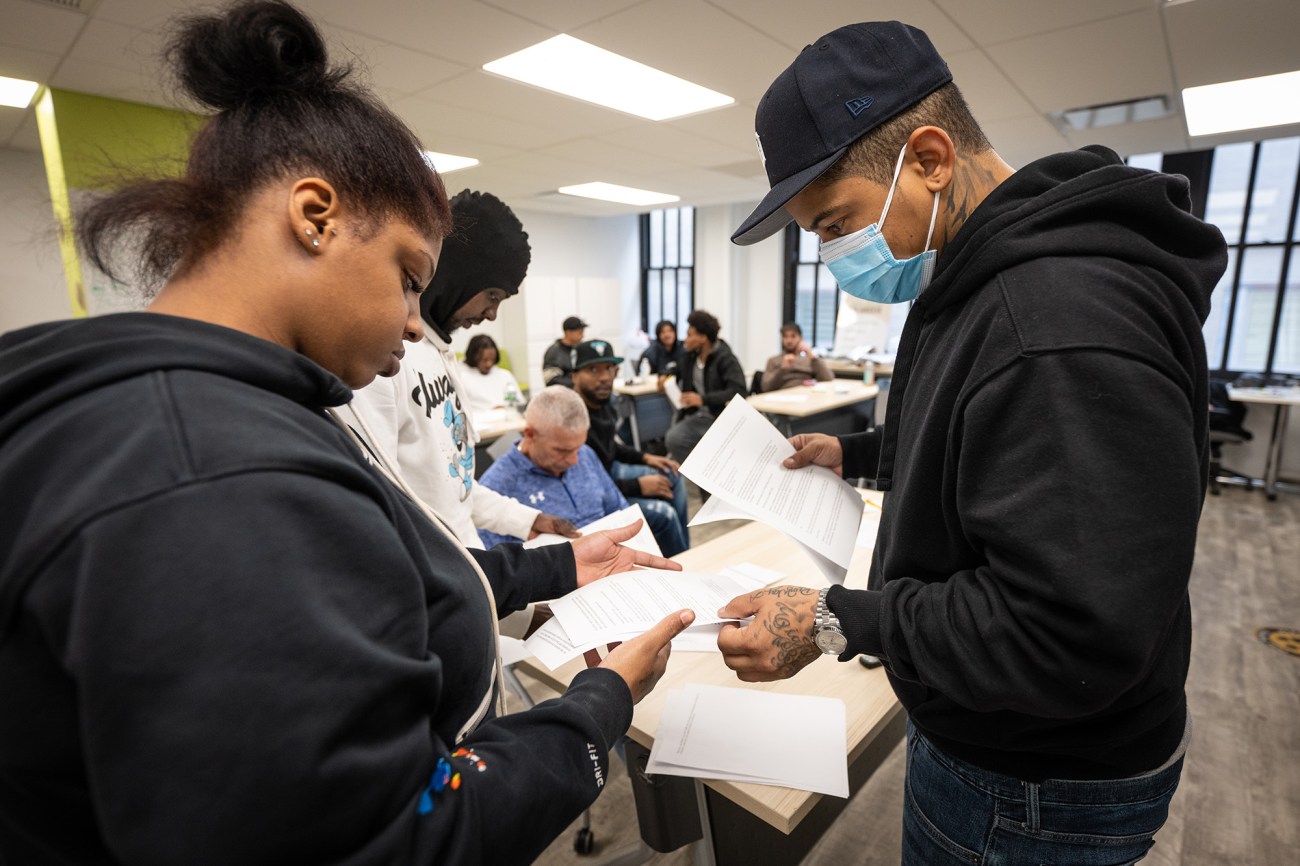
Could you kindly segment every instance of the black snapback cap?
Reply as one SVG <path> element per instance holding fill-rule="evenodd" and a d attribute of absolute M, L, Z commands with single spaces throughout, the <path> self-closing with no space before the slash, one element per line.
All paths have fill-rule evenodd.
<path fill-rule="evenodd" d="M 598 340 L 580 342 L 573 350 L 573 365 L 574 371 L 596 363 L 605 363 L 620 364 L 624 359 L 614 354 L 613 346 L 606 341 Z"/>
<path fill-rule="evenodd" d="M 855 140 L 911 107 L 953 79 L 948 67 L 923 31 L 897 21 L 860 23 L 841 27 L 805 47 L 793 63 L 779 75 L 761 99 L 755 117 L 756 138 L 771 190 L 731 237 L 737 245 L 749 245 L 773 235 L 792 220 L 783 206 L 841 158 Z"/>

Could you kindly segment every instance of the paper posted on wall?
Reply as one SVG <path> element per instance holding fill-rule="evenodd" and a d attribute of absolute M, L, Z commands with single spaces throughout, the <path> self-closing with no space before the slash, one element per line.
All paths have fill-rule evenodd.
<path fill-rule="evenodd" d="M 790 471 L 782 462 L 795 451 L 783 435 L 742 397 L 735 397 L 707 431 L 681 466 L 681 473 L 712 495 L 689 525 L 727 519 L 757 519 L 787 534 L 802 546 L 830 582 L 843 583 L 854 551 L 864 506 L 858 491 L 829 469 L 813 465 Z"/>

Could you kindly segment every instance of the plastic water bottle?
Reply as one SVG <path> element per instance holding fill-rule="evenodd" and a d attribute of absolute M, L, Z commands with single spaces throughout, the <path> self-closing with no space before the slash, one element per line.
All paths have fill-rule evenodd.
<path fill-rule="evenodd" d="M 874 372 L 874 363 L 869 360 L 864 361 L 863 376 L 863 383 L 869 385 L 874 384 L 875 375 Z"/>
<path fill-rule="evenodd" d="M 651 366 L 648 358 L 643 356 L 640 361 L 639 366 L 639 376 L 642 378 L 648 377 L 651 371 Z"/>
<path fill-rule="evenodd" d="M 514 383 L 510 382 L 506 386 L 504 398 L 506 406 L 509 408 L 514 409 L 518 400 L 518 393 Z"/>

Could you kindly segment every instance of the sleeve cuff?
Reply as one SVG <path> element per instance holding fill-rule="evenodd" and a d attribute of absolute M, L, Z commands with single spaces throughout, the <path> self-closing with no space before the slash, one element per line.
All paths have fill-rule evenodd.
<path fill-rule="evenodd" d="M 605 738 L 605 750 L 609 752 L 629 728 L 633 717 L 633 706 L 631 693 L 623 679 L 617 672 L 603 668 L 593 668 L 577 673 L 563 697 L 567 701 L 573 701 L 581 705 L 596 724 Z"/>
<path fill-rule="evenodd" d="M 838 657 L 840 661 L 848 661 L 861 654 L 868 654 L 886 658 L 882 645 L 880 621 L 883 594 L 877 591 L 865 590 L 850 590 L 838 585 L 830 587 L 826 599 L 826 606 L 840 621 L 848 644 L 845 652 Z"/>

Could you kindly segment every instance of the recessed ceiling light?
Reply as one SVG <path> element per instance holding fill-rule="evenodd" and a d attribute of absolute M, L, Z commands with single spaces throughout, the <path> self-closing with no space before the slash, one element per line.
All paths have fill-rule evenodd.
<path fill-rule="evenodd" d="M 1182 90 L 1185 115 L 1189 136 L 1202 136 L 1241 130 L 1300 123 L 1300 70 L 1284 73 L 1188 88 Z"/>
<path fill-rule="evenodd" d="M 427 162 L 440 174 L 447 174 L 462 169 L 474 166 L 479 164 L 479 160 L 471 157 L 461 156 L 431 151 L 423 151 Z"/>
<path fill-rule="evenodd" d="M 1079 131 L 1167 117 L 1172 112 L 1164 95 L 1158 95 L 1129 101 L 1069 109 L 1056 113 L 1053 117 L 1061 128 L 1075 131 Z"/>
<path fill-rule="evenodd" d="M 652 120 L 663 120 L 733 104 L 733 98 L 569 36 L 562 34 L 482 66 L 486 71 L 528 84 Z"/>
<path fill-rule="evenodd" d="M 677 196 L 601 182 L 592 182 L 583 184 L 560 187 L 558 191 L 563 194 L 634 205 L 651 205 L 672 203 L 681 199 Z"/>
<path fill-rule="evenodd" d="M 0 76 L 0 106 L 22 108 L 26 109 L 39 86 L 37 82 Z"/>

